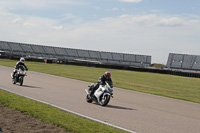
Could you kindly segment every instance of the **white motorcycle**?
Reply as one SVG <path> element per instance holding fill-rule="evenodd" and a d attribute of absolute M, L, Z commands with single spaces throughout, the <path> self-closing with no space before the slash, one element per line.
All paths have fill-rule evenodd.
<path fill-rule="evenodd" d="M 12 77 L 12 73 L 11 72 L 12 83 L 15 84 L 18 82 L 21 87 L 23 85 L 24 77 L 24 76 L 28 76 L 26 75 L 26 71 L 20 68 L 18 71 L 17 69 L 17 71 L 14 76 L 15 77 Z"/>
<path fill-rule="evenodd" d="M 89 89 L 85 89 L 86 93 L 87 93 L 86 100 L 88 103 L 92 103 L 92 101 L 96 101 L 98 103 L 102 106 L 106 106 L 109 102 L 110 101 L 110 97 L 114 98 L 113 97 L 113 86 L 112 82 L 108 82 L 108 80 L 105 85 L 100 85 L 98 89 L 95 91 L 93 96 L 91 98 L 90 94 L 92 90 L 90 89 L 95 86 L 93 85 L 95 84 L 90 84 L 92 85 L 87 87 L 91 87 Z"/>

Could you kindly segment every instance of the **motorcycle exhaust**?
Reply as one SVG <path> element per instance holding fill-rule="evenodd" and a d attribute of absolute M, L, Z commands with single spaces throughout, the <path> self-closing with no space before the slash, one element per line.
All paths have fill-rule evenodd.
<path fill-rule="evenodd" d="M 85 91 L 88 95 L 89 93 L 87 89 L 86 88 Z"/>

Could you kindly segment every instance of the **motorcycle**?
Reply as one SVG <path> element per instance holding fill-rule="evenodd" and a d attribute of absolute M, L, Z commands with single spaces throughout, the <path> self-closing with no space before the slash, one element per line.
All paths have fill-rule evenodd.
<path fill-rule="evenodd" d="M 23 85 L 24 77 L 24 76 L 28 76 L 26 75 L 26 71 L 20 68 L 19 67 L 19 71 L 18 69 L 17 71 L 13 77 L 12 78 L 12 74 L 11 72 L 12 83 L 15 84 L 18 82 L 21 87 Z"/>
<path fill-rule="evenodd" d="M 100 85 L 98 89 L 95 91 L 93 96 L 90 96 L 91 91 L 92 93 L 92 88 L 95 86 L 93 82 L 91 85 L 92 86 L 88 86 L 89 88 L 90 89 L 85 89 L 86 93 L 87 93 L 86 100 L 88 103 L 92 103 L 92 101 L 96 101 L 98 103 L 102 106 L 106 106 L 109 102 L 111 97 L 113 98 L 113 86 L 112 82 L 108 82 L 108 80 L 105 85 Z"/>

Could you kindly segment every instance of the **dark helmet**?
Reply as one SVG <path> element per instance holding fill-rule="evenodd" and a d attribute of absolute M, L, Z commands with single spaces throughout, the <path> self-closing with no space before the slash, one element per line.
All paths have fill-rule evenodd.
<path fill-rule="evenodd" d="M 111 76 L 111 73 L 109 72 L 105 72 L 105 74 L 104 75 L 107 80 L 110 80 Z"/>

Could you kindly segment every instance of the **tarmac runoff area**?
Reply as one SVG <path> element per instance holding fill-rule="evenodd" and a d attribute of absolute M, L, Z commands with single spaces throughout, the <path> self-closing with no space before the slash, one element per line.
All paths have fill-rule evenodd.
<path fill-rule="evenodd" d="M 114 90 L 114 96 L 106 107 L 102 107 L 95 103 L 87 103 L 85 100 L 86 95 L 85 90 L 91 83 L 87 82 L 55 76 L 36 72 L 28 71 L 28 76 L 25 78 L 23 86 L 13 85 L 11 81 L 10 74 L 13 70 L 13 68 L 6 67 L 0 66 L 0 88 L 13 93 L 41 102 L 45 103 L 50 105 L 64 110 L 99 122 L 120 128 L 129 132 L 146 133 L 200 133 L 200 104 L 194 103 L 158 96 L 143 93 L 116 88 Z"/>

